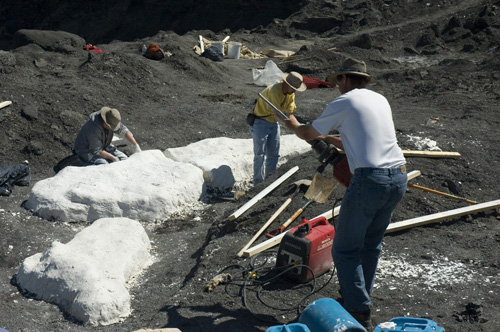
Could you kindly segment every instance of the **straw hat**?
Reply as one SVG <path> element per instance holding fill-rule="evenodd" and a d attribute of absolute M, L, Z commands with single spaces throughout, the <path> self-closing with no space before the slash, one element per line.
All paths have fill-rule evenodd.
<path fill-rule="evenodd" d="M 337 82 L 336 80 L 338 75 L 347 74 L 364 76 L 370 78 L 370 83 L 374 81 L 373 77 L 366 71 L 366 65 L 364 61 L 348 58 L 343 63 L 341 67 L 336 72 L 329 74 L 325 81 L 336 84 Z"/>
<path fill-rule="evenodd" d="M 103 107 L 100 112 L 103 120 L 110 127 L 112 131 L 115 131 L 119 129 L 121 122 L 121 117 L 119 112 L 117 109 L 113 109 L 109 107 Z"/>
<path fill-rule="evenodd" d="M 308 88 L 307 87 L 303 82 L 303 76 L 296 72 L 291 71 L 293 72 L 287 73 L 283 73 L 282 75 L 282 79 L 291 87 L 295 90 L 298 91 L 304 91 Z"/>

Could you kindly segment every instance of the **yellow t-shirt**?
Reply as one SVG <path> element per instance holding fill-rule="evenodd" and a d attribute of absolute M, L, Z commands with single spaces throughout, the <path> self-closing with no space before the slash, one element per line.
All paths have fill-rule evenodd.
<path fill-rule="evenodd" d="M 281 83 L 277 83 L 266 88 L 261 94 L 269 101 L 275 106 L 282 111 L 287 114 L 294 113 L 296 110 L 295 97 L 295 93 L 287 95 L 283 94 L 282 89 L 282 84 L 287 84 L 282 82 Z M 277 122 L 277 120 L 275 119 L 272 107 L 267 104 L 263 99 L 259 97 L 255 106 L 253 113 L 257 116 L 270 122 Z"/>

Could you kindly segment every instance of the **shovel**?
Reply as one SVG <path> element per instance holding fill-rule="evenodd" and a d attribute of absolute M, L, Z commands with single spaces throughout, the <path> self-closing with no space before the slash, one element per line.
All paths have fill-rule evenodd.
<path fill-rule="evenodd" d="M 291 202 L 293 197 L 297 193 L 302 190 L 303 186 L 309 188 L 311 184 L 311 180 L 302 179 L 294 182 L 290 186 L 291 189 L 289 191 L 292 195 L 289 197 L 261 228 L 247 244 L 238 252 L 237 256 L 242 257 L 244 251 L 250 247 L 254 242 L 267 228 L 284 210 Z"/>
<path fill-rule="evenodd" d="M 266 235 L 267 238 L 271 238 L 282 233 L 307 207 L 315 201 L 319 203 L 325 203 L 330 194 L 331 194 L 337 183 L 335 180 L 329 179 L 323 176 L 316 174 L 313 178 L 312 182 L 304 196 L 305 198 L 310 199 L 299 209 L 284 223 L 279 228 L 269 231 Z"/>

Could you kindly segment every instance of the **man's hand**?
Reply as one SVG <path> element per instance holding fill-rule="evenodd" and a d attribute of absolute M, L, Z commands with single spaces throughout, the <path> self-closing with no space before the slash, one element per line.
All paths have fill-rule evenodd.
<path fill-rule="evenodd" d="M 134 153 L 137 153 L 142 152 L 142 151 L 139 145 L 137 144 L 136 143 Z"/>
<path fill-rule="evenodd" d="M 120 160 L 118 157 L 112 156 L 113 160 L 112 158 L 112 162 L 119 162 Z"/>

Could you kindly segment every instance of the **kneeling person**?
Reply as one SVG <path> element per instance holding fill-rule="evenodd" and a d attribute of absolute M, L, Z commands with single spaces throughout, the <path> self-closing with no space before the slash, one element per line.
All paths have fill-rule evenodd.
<path fill-rule="evenodd" d="M 129 158 L 124 153 L 118 150 L 115 146 L 111 144 L 114 133 L 125 137 L 125 139 L 135 146 L 135 152 L 140 152 L 141 150 L 134 138 L 132 133 L 128 129 L 121 121 L 119 110 L 108 107 L 103 107 L 100 111 L 90 114 L 90 119 L 83 125 L 78 134 L 75 143 L 75 152 L 86 165 L 93 165 L 106 164 Z"/>

